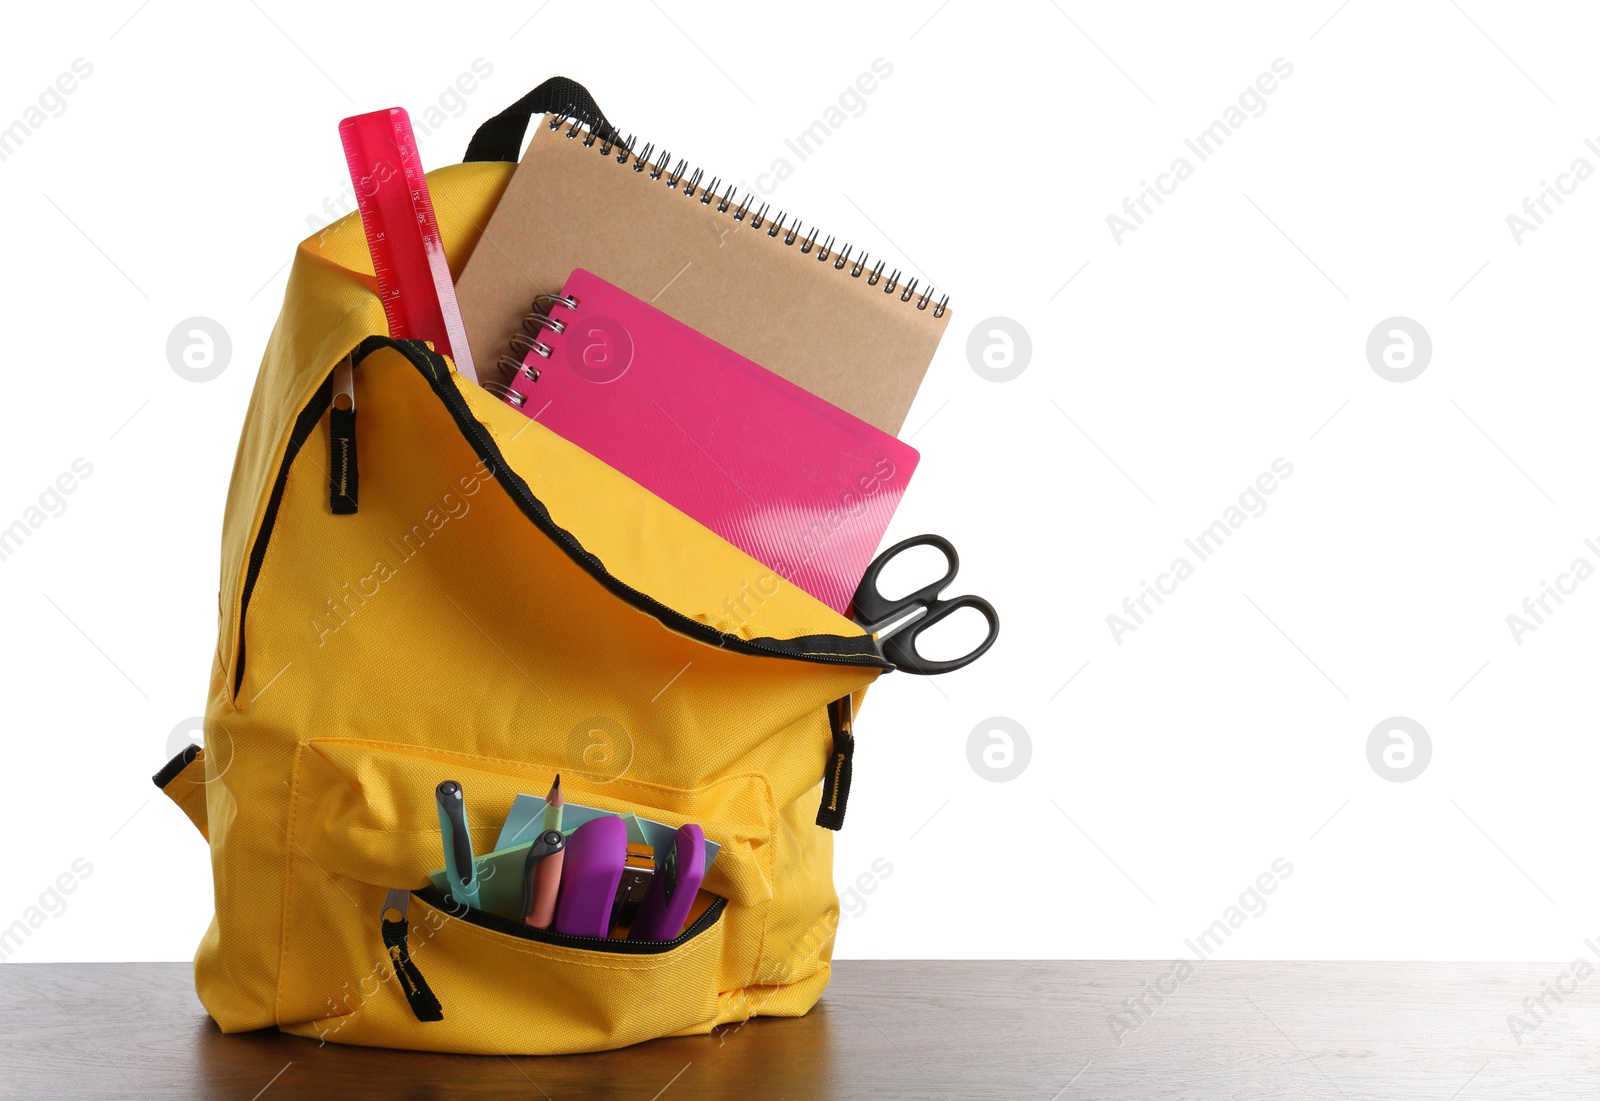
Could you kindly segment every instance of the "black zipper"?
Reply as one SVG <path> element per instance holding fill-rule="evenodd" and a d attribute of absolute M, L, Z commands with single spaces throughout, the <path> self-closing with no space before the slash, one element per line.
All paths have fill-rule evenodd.
<path fill-rule="evenodd" d="M 621 954 L 644 955 L 665 953 L 681 946 L 707 930 L 719 920 L 727 904 L 727 899 L 719 896 L 703 914 L 686 928 L 679 936 L 669 941 L 640 941 L 567 934 L 533 928 L 479 909 L 462 906 L 430 886 L 413 892 L 420 901 L 452 917 L 504 935 L 555 945 Z"/>
<path fill-rule="evenodd" d="M 464 398 L 451 382 L 448 362 L 422 342 L 375 335 L 364 339 L 351 355 L 354 365 L 379 348 L 391 348 L 401 353 L 423 375 L 479 458 L 521 511 L 545 535 L 558 545 L 572 560 L 619 598 L 652 616 L 668 628 L 700 642 L 737 653 L 892 671 L 895 667 L 882 657 L 872 636 L 809 635 L 790 639 L 746 639 L 720 632 L 713 626 L 690 618 L 616 578 L 595 555 L 585 549 L 573 535 L 557 525 L 523 479 L 513 471 L 486 430 L 472 414 Z M 332 373 L 298 416 L 249 560 L 239 619 L 234 695 L 240 690 L 245 664 L 245 616 L 280 506 L 290 467 L 302 445 L 331 403 Z"/>
<path fill-rule="evenodd" d="M 332 372 L 297 418 L 291 432 L 285 456 L 277 473 L 261 528 L 250 554 L 243 589 L 237 632 L 236 652 L 237 656 L 233 693 L 235 698 L 240 690 L 245 664 L 245 615 L 261 570 L 270 534 L 280 507 L 290 469 L 300 450 L 331 403 Z"/>
<path fill-rule="evenodd" d="M 676 631 L 712 645 L 731 650 L 824 663 L 893 669 L 893 665 L 882 657 L 872 636 L 811 635 L 786 640 L 741 638 L 724 634 L 711 625 L 694 620 L 620 581 L 570 533 L 556 524 L 523 479 L 512 470 L 484 427 L 473 416 L 464 399 L 451 381 L 448 362 L 421 342 L 372 335 L 357 348 L 352 359 L 358 364 L 377 348 L 388 347 L 399 351 L 423 374 L 454 419 L 459 430 L 525 516 L 567 553 L 570 558 L 614 593 Z"/>

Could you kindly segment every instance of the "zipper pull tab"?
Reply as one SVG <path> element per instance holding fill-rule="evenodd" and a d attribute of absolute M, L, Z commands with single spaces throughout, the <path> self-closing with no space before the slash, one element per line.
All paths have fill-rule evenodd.
<path fill-rule="evenodd" d="M 853 733 L 853 697 L 848 695 L 828 705 L 828 711 L 833 734 L 833 747 L 825 773 L 821 802 L 816 820 L 817 825 L 836 831 L 842 827 L 851 785 L 855 739 Z"/>
<path fill-rule="evenodd" d="M 355 404 L 352 356 L 347 356 L 334 367 L 332 378 L 332 396 L 330 408 L 330 507 L 334 514 L 352 514 L 358 511 L 358 475 L 355 418 Z"/>
<path fill-rule="evenodd" d="M 399 987 L 419 1023 L 443 1020 L 441 1004 L 412 960 L 409 952 L 407 911 L 410 893 L 403 889 L 390 889 L 386 895 L 381 917 L 381 937 L 395 975 L 399 980 Z"/>

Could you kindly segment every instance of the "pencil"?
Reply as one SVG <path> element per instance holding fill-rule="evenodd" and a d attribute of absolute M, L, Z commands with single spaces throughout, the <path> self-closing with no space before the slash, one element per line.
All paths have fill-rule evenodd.
<path fill-rule="evenodd" d="M 560 776 L 558 773 L 550 790 L 544 810 L 543 825 L 544 830 L 560 830 L 562 822 L 562 810 L 564 803 L 561 790 Z"/>

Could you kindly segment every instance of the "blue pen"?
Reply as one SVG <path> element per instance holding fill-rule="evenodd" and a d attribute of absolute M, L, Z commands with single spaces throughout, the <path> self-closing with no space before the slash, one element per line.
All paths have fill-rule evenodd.
<path fill-rule="evenodd" d="M 479 883 L 467 820 L 462 787 L 457 781 L 448 780 L 439 784 L 436 789 L 446 873 L 450 896 L 456 903 L 473 908 L 479 908 Z"/>

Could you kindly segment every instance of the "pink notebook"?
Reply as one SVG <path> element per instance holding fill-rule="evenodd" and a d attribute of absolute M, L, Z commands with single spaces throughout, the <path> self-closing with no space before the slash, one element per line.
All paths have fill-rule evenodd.
<path fill-rule="evenodd" d="M 588 271 L 575 269 L 560 295 L 536 303 L 548 320 L 523 346 L 533 345 L 509 390 L 500 391 L 509 403 L 620 471 L 835 610 L 846 614 L 856 586 L 871 561 L 920 456 L 913 448 L 712 340 Z M 818 321 L 815 339 L 826 339 L 826 321 Z"/>

